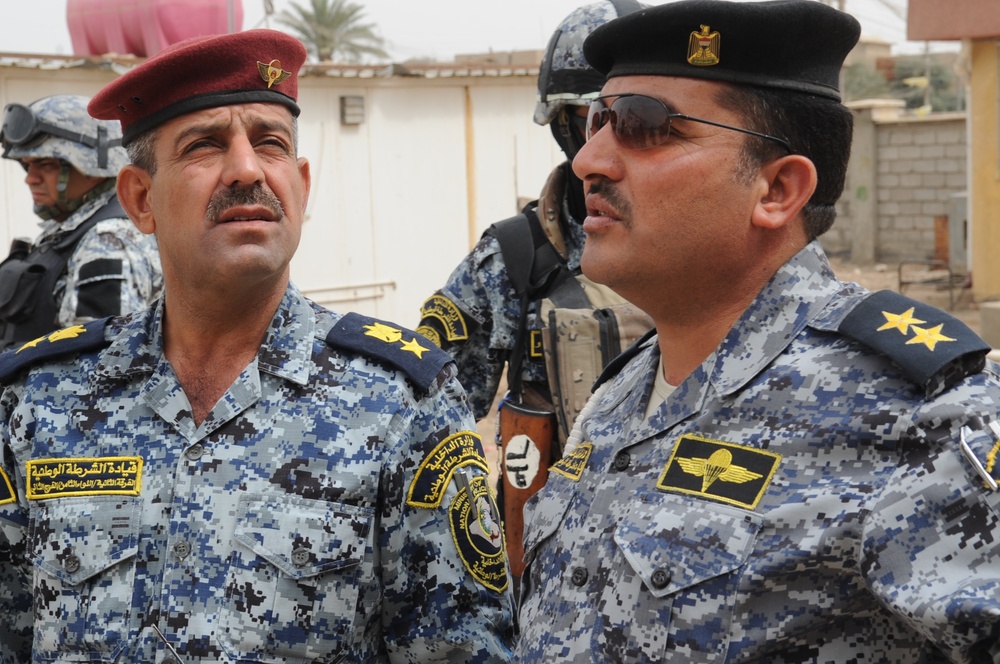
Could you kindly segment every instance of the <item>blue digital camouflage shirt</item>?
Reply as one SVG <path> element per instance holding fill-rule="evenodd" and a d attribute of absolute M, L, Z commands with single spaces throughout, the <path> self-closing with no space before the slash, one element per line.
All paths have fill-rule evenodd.
<path fill-rule="evenodd" d="M 67 662 L 504 662 L 510 657 L 511 601 L 501 536 L 487 482 L 488 470 L 465 395 L 446 356 L 409 331 L 353 314 L 341 317 L 313 305 L 290 286 L 256 356 L 199 427 L 162 348 L 162 305 L 124 319 L 57 332 L 23 351 L 53 355 L 17 372 L 0 396 L 0 662 Z M 95 348 L 56 357 L 57 348 L 97 335 Z M 9 354 L 0 359 L 0 371 L 11 362 Z"/>
<path fill-rule="evenodd" d="M 522 581 L 521 633 L 514 660 L 533 663 L 666 662 L 703 663 L 742 662 L 1000 662 L 1000 493 L 997 489 L 1000 389 L 994 363 L 950 385 L 928 370 L 955 347 L 979 348 L 974 366 L 981 365 L 985 346 L 955 318 L 891 292 L 873 294 L 836 280 L 818 246 L 813 243 L 780 269 L 714 352 L 645 420 L 644 413 L 659 362 L 655 336 L 607 383 L 589 416 L 581 417 L 582 438 L 551 470 L 547 484 L 525 506 L 525 548 L 531 561 Z"/>

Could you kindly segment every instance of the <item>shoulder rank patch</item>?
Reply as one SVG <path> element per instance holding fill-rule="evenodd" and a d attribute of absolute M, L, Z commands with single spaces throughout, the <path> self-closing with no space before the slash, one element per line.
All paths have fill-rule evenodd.
<path fill-rule="evenodd" d="M 450 355 L 429 343 L 425 338 L 411 331 L 380 320 L 352 312 L 343 316 L 327 335 L 326 341 L 330 346 L 350 349 L 381 360 L 402 371 L 419 387 L 426 390 L 434 381 L 444 366 L 451 361 Z"/>
<path fill-rule="evenodd" d="M 981 371 L 990 347 L 960 320 L 938 309 L 911 299 L 893 291 L 884 290 L 872 294 L 860 302 L 847 316 L 839 326 L 840 332 L 892 359 L 908 378 L 929 391 L 940 376 L 944 378 L 947 387 L 968 375 Z"/>
<path fill-rule="evenodd" d="M 683 493 L 719 501 L 748 509 L 756 507 L 770 483 L 781 459 L 781 455 L 760 449 L 685 434 L 678 441 L 657 484 L 658 489 Z"/>
<path fill-rule="evenodd" d="M 5 505 L 16 501 L 16 493 L 15 493 L 12 481 L 3 468 L 0 468 L 0 505 Z"/>
<path fill-rule="evenodd" d="M 508 578 L 502 530 L 497 508 L 485 476 L 477 476 L 470 481 L 461 470 L 456 476 L 460 488 L 449 508 L 449 517 L 453 537 L 461 560 L 475 580 L 485 587 L 498 592 L 504 592 L 508 585 Z"/>
<path fill-rule="evenodd" d="M 574 448 L 565 454 L 562 458 L 549 468 L 550 472 L 554 472 L 574 481 L 579 481 L 585 469 L 593 448 L 592 442 L 584 442 Z"/>
<path fill-rule="evenodd" d="M 76 325 L 56 331 L 28 342 L 16 348 L 12 348 L 0 355 L 0 382 L 5 382 L 22 370 L 42 360 L 55 358 L 66 354 L 91 350 L 104 346 L 109 343 L 105 338 L 104 331 L 109 318 L 104 318 L 81 325 Z"/>
<path fill-rule="evenodd" d="M 97 458 L 74 458 L 29 460 L 26 464 L 26 497 L 30 500 L 36 500 L 72 496 L 117 495 L 139 496 L 143 461 L 142 457 L 101 457 Z"/>
<path fill-rule="evenodd" d="M 440 294 L 435 294 L 425 301 L 421 309 L 421 322 L 417 331 L 427 337 L 438 346 L 443 348 L 459 341 L 466 341 L 469 337 L 469 326 L 461 310 L 454 302 Z"/>
<path fill-rule="evenodd" d="M 436 508 L 441 504 L 445 491 L 457 469 L 467 465 L 474 465 L 489 473 L 489 467 L 484 455 L 479 434 L 471 431 L 461 431 L 450 436 L 441 441 L 422 462 L 410 484 L 406 501 L 408 505 L 420 508 Z"/>

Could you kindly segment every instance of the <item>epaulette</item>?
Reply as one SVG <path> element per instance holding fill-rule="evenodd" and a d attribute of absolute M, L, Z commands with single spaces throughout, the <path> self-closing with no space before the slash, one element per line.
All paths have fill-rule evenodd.
<path fill-rule="evenodd" d="M 76 325 L 61 329 L 26 343 L 16 348 L 11 348 L 0 355 L 0 383 L 5 383 L 22 370 L 43 360 L 51 359 L 69 354 L 96 349 L 110 344 L 105 337 L 105 328 L 110 316 L 80 325 Z"/>
<path fill-rule="evenodd" d="M 892 360 L 909 379 L 923 388 L 928 398 L 947 389 L 967 376 L 977 373 L 983 369 L 990 346 L 960 320 L 936 308 L 906 297 L 894 291 L 882 290 L 861 299 L 840 324 L 838 330 L 845 335 L 875 350 Z"/>
<path fill-rule="evenodd" d="M 391 323 L 352 312 L 344 315 L 330 331 L 326 338 L 328 345 L 356 351 L 383 361 L 402 371 L 421 389 L 426 390 L 432 385 L 444 366 L 453 359 L 450 355 L 419 334 Z"/>
<path fill-rule="evenodd" d="M 655 327 L 648 331 L 630 346 L 609 362 L 597 379 L 592 387 L 591 392 L 595 391 L 599 386 L 617 374 L 633 357 L 639 353 L 643 346 L 650 338 L 656 334 Z"/>

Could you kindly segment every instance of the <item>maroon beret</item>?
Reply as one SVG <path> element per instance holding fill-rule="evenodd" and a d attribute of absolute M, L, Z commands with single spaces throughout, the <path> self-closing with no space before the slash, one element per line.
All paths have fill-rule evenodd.
<path fill-rule="evenodd" d="M 699 78 L 757 87 L 774 88 L 809 93 L 839 101 L 839 76 L 844 60 L 858 41 L 861 26 L 851 15 L 814 0 L 773 0 L 762 2 L 734 2 L 722 0 L 681 0 L 647 8 L 609 22 L 594 30 L 584 43 L 583 50 L 588 63 L 607 77 L 651 75 Z"/>
<path fill-rule="evenodd" d="M 306 50 L 300 41 L 280 31 L 265 29 L 255 29 L 233 34 L 196 37 L 173 44 L 104 87 L 89 102 L 88 111 L 94 118 L 121 121 L 124 146 L 144 132 L 183 114 L 219 106 L 261 102 L 282 104 L 298 117 L 297 92 L 298 72 L 306 58 Z"/>

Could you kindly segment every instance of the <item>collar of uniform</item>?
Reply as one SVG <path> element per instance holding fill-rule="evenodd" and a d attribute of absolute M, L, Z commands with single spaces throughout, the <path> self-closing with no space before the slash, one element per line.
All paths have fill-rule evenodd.
<path fill-rule="evenodd" d="M 815 241 L 805 247 L 780 268 L 743 314 L 717 349 L 714 368 L 711 372 L 711 382 L 719 394 L 726 395 L 738 390 L 756 375 L 784 350 L 812 319 L 818 316 L 841 288 L 819 243 Z"/>
<path fill-rule="evenodd" d="M 116 189 L 113 187 L 101 193 L 91 200 L 82 205 L 63 221 L 59 222 L 51 219 L 42 221 L 40 224 L 42 231 L 38 240 L 38 245 L 46 238 L 52 235 L 66 233 L 75 229 L 91 217 L 94 213 L 105 205 L 116 193 Z"/>
<path fill-rule="evenodd" d="M 316 313 L 311 304 L 294 285 L 289 284 L 281 303 L 271 322 L 260 349 L 258 358 L 260 369 L 300 385 L 306 385 L 309 380 L 313 350 L 317 326 Z M 321 338 L 325 338 L 325 329 Z"/>
<path fill-rule="evenodd" d="M 261 370 L 301 385 L 308 384 L 313 345 L 316 334 L 316 315 L 310 303 L 293 285 L 289 285 L 278 309 L 271 321 L 259 352 L 258 365 Z M 109 379 L 124 379 L 153 372 L 163 355 L 162 336 L 163 302 L 161 297 L 155 306 L 126 318 L 111 344 L 103 353 L 95 372 L 96 376 Z"/>

